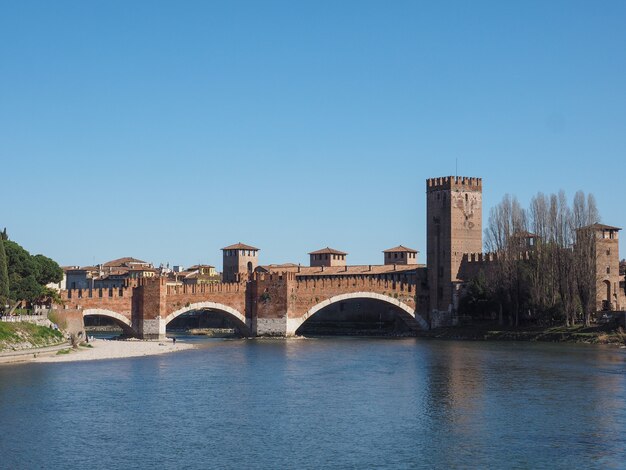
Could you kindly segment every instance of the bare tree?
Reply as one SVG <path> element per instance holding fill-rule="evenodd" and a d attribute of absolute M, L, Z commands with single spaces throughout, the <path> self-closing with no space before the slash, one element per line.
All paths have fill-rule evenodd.
<path fill-rule="evenodd" d="M 487 229 L 486 244 L 489 250 L 497 256 L 492 284 L 499 304 L 499 320 L 502 324 L 502 313 L 505 309 L 509 315 L 509 323 L 518 326 L 524 284 L 522 267 L 520 262 L 523 258 L 527 248 L 524 242 L 527 231 L 527 218 L 526 211 L 522 208 L 517 199 L 507 194 L 499 204 L 491 210 Z"/>
<path fill-rule="evenodd" d="M 533 318 L 545 323 L 564 322 L 567 326 L 577 322 L 578 312 L 582 312 L 585 324 L 589 324 L 591 314 L 594 310 L 596 277 L 595 231 L 589 230 L 589 226 L 600 221 L 593 195 L 586 196 L 581 192 L 577 193 L 571 210 L 564 192 L 547 195 L 539 193 L 532 199 L 528 211 L 524 210 L 513 196 L 506 195 L 500 203 L 491 210 L 486 231 L 486 247 L 493 253 L 497 260 L 490 271 L 490 296 L 500 307 L 500 323 L 505 311 L 511 324 L 518 325 L 520 310 L 529 312 Z M 534 233 L 528 233 L 529 226 Z"/>
<path fill-rule="evenodd" d="M 582 311 L 584 323 L 587 327 L 590 323 L 591 315 L 596 308 L 595 297 L 597 276 L 596 269 L 596 255 L 595 242 L 596 232 L 591 225 L 598 223 L 600 219 L 594 197 L 590 194 L 586 197 L 583 191 L 578 191 L 574 198 L 571 221 L 572 229 L 576 235 L 574 254 L 573 270 L 575 277 L 575 283 L 578 297 Z"/>

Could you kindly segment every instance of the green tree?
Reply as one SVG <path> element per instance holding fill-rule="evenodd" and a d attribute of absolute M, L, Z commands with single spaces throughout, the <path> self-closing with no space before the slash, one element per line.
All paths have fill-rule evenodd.
<path fill-rule="evenodd" d="M 44 286 L 48 283 L 53 282 L 58 282 L 62 279 L 63 273 L 58 264 L 49 258 L 42 255 L 33 256 L 26 250 L 15 242 L 6 239 L 3 243 L 6 253 L 8 277 L 9 281 L 9 299 L 14 301 L 25 300 L 33 302 L 45 297 L 47 292 Z"/>
<path fill-rule="evenodd" d="M 57 263 L 44 255 L 39 254 L 32 257 L 37 269 L 36 276 L 37 282 L 42 285 L 45 285 L 52 282 L 57 283 L 61 281 L 63 277 L 63 271 Z"/>
<path fill-rule="evenodd" d="M 8 265 L 6 253 L 4 246 L 4 241 L 0 238 L 0 312 L 4 307 L 9 297 L 9 282 Z"/>

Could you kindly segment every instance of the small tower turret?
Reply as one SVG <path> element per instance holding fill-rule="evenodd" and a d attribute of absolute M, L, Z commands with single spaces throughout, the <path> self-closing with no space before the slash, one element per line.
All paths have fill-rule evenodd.
<path fill-rule="evenodd" d="M 237 282 L 242 274 L 252 273 L 258 265 L 258 253 L 259 249 L 239 242 L 239 243 L 222 248 L 223 254 L 223 269 L 222 278 L 223 282 Z"/>

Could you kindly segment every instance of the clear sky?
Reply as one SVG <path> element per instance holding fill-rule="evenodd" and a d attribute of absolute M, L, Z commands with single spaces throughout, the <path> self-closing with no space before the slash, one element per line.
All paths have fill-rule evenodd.
<path fill-rule="evenodd" d="M 490 208 L 507 192 L 516 195 L 525 206 L 534 193 L 565 190 L 570 199 L 579 188 L 596 195 L 603 222 L 626 228 L 626 11 L 625 1 L 292 1 L 0 1 L 0 227 L 8 226 L 9 236 L 34 253 L 45 253 L 63 265 L 96 263 L 123 256 L 174 264 L 212 263 L 221 269 L 221 247 L 241 241 L 261 248 L 261 263 L 308 262 L 307 252 L 327 245 L 350 253 L 348 261 L 354 264 L 382 263 L 382 250 L 400 243 L 418 249 L 425 260 L 425 178 L 454 174 L 457 158 L 459 175 L 483 177 L 485 222 Z M 626 258 L 626 234 L 620 254 Z"/>

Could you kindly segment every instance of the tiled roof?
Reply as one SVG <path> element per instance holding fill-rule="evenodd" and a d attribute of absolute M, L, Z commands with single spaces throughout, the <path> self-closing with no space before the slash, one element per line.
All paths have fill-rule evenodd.
<path fill-rule="evenodd" d="M 150 264 L 146 262 L 141 260 L 130 257 L 124 257 L 118 259 L 112 260 L 103 264 L 103 266 L 108 267 L 114 267 L 123 266 L 131 263 L 136 264 Z"/>
<path fill-rule="evenodd" d="M 520 232 L 516 232 L 511 236 L 518 238 L 539 238 L 539 236 L 535 234 L 528 231 L 518 231 Z"/>
<path fill-rule="evenodd" d="M 188 271 L 197 270 L 201 268 L 215 268 L 214 266 L 210 265 L 205 265 L 199 264 L 201 265 L 195 265 L 188 268 L 187 269 Z"/>
<path fill-rule="evenodd" d="M 240 242 L 239 243 L 222 248 L 222 250 L 237 250 L 235 249 L 250 250 L 259 251 L 259 249 L 255 247 L 248 245 L 247 245 Z"/>
<path fill-rule="evenodd" d="M 390 253 L 397 252 L 401 252 L 418 253 L 418 251 L 410 248 L 405 247 L 402 245 L 396 246 L 398 247 L 388 249 L 383 251 L 385 253 L 392 252 Z"/>
<path fill-rule="evenodd" d="M 309 255 L 316 254 L 332 254 L 345 255 L 349 254 L 338 250 L 327 247 L 316 251 L 310 252 Z"/>
<path fill-rule="evenodd" d="M 99 268 L 94 266 L 86 266 L 82 267 L 71 267 L 66 271 L 99 271 Z"/>
<path fill-rule="evenodd" d="M 621 230 L 621 228 L 607 225 L 598 223 L 596 223 L 585 227 L 583 227 L 583 229 L 587 229 L 587 228 L 591 229 L 600 230 L 617 230 L 617 231 Z"/>
<path fill-rule="evenodd" d="M 425 265 L 401 265 L 362 265 L 344 266 L 320 267 L 299 266 L 297 265 L 292 266 L 276 265 L 278 267 L 266 266 L 260 267 L 269 272 L 281 273 L 284 272 L 293 272 L 298 276 L 335 275 L 339 276 L 344 275 L 371 275 L 382 274 L 407 273 L 421 268 L 425 268 Z"/>

